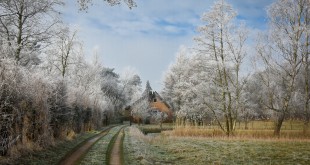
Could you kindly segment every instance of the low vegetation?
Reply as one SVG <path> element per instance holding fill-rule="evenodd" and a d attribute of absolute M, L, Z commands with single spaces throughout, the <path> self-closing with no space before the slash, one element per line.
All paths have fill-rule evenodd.
<path fill-rule="evenodd" d="M 83 49 L 83 42 L 78 39 L 77 30 L 63 23 L 60 11 L 64 3 L 60 0 L 42 0 L 34 2 L 33 0 L 0 0 L 0 164 L 56 164 L 60 159 L 86 139 L 99 133 L 90 131 L 100 129 L 108 124 L 120 122 L 123 117 L 122 111 L 129 105 L 134 107 L 125 118 L 136 117 L 140 120 L 150 118 L 161 124 L 156 126 L 146 125 L 126 128 L 124 140 L 125 164 L 296 164 L 310 164 L 310 55 L 310 25 L 310 0 L 276 0 L 266 7 L 266 19 L 269 25 L 256 37 L 252 37 L 255 30 L 240 22 L 241 15 L 225 0 L 216 0 L 209 10 L 203 14 L 197 28 L 198 33 L 194 38 L 195 45 L 193 49 L 182 48 L 164 75 L 162 95 L 167 104 L 155 99 L 150 109 L 150 99 L 144 96 L 154 95 L 148 81 L 146 90 L 138 100 L 141 93 L 141 78 L 133 69 L 125 69 L 123 73 L 117 73 L 115 69 L 103 64 L 95 52 L 91 61 Z M 108 160 L 109 145 L 121 127 L 115 127 L 110 133 L 99 140 L 81 162 L 81 164 L 102 164 Z M 156 111 L 169 105 L 174 112 L 174 117 L 179 126 L 161 125 L 169 115 Z M 112 5 L 126 3 L 130 8 L 136 6 L 134 0 L 103 0 Z M 86 10 L 93 0 L 78 0 L 81 10 Z M 253 61 L 255 68 L 251 71 L 249 61 Z M 262 121 L 250 121 L 256 119 Z"/>
<path fill-rule="evenodd" d="M 136 126 L 133 126 L 125 128 L 125 135 L 123 144 L 124 154 L 124 163 L 130 165 L 134 165 L 139 164 L 145 162 L 151 157 L 150 148 L 150 141 L 152 138 L 148 136 L 145 136 Z"/>
<path fill-rule="evenodd" d="M 195 44 L 193 49 L 182 48 L 177 54 L 176 58 L 165 73 L 164 77 L 162 95 L 174 109 L 176 117 L 180 119 L 180 125 L 189 122 L 196 124 L 204 124 L 208 120 L 220 125 L 220 129 L 228 136 L 233 135 L 235 122 L 241 121 L 249 121 L 254 119 L 273 120 L 273 135 L 281 136 L 283 122 L 289 119 L 297 119 L 303 121 L 305 132 L 310 130 L 310 60 L 309 56 L 310 48 L 309 26 L 310 19 L 309 14 L 310 0 L 276 0 L 266 7 L 266 18 L 268 26 L 265 31 L 254 37 L 250 35 L 252 30 L 245 25 L 238 22 L 240 16 L 231 4 L 225 0 L 215 0 L 213 5 L 201 17 L 202 25 L 197 28 L 197 34 L 194 38 Z M 253 47 L 248 44 L 255 40 Z"/>
<path fill-rule="evenodd" d="M 274 138 L 289 139 L 310 139 L 310 132 L 305 132 L 303 129 L 303 125 L 302 121 L 297 121 L 291 120 L 283 123 L 282 130 L 280 136 L 274 136 L 274 123 L 271 121 L 252 121 L 247 124 L 247 129 L 245 129 L 245 123 L 241 122 L 236 125 L 236 128 L 231 137 L 237 138 L 264 139 Z M 173 136 L 190 137 L 223 137 L 227 135 L 216 125 L 208 125 L 206 126 L 177 126 L 171 131 L 165 133 Z"/>
<path fill-rule="evenodd" d="M 310 153 L 309 142 L 301 142 L 275 141 L 241 140 L 219 139 L 204 139 L 192 137 L 193 138 L 179 138 L 173 137 L 163 141 L 155 141 L 153 146 L 163 149 L 165 152 L 164 156 L 157 153 L 156 155 L 158 160 L 164 160 L 168 158 L 168 161 L 174 162 L 178 164 L 292 164 L 296 163 L 303 164 L 309 164 L 310 160 L 307 155 Z"/>
<path fill-rule="evenodd" d="M 221 138 L 205 138 L 192 136 L 192 137 L 173 136 L 170 130 L 155 136 L 144 135 L 137 127 L 131 127 L 126 129 L 125 128 L 126 135 L 124 143 L 125 148 L 125 160 L 127 160 L 129 164 L 195 164 L 199 165 L 202 164 L 297 164 L 310 164 L 310 159 L 308 156 L 310 153 L 310 147 L 309 149 L 310 140 L 304 139 L 296 140 L 282 138 L 281 140 L 269 138 L 270 139 L 242 138 L 229 138 L 225 136 Z"/>
<path fill-rule="evenodd" d="M 128 68 L 121 74 L 102 64 L 101 60 L 95 54 L 90 63 L 83 50 L 82 41 L 78 39 L 77 30 L 64 23 L 61 14 L 61 7 L 66 4 L 60 0 L 41 0 L 35 2 L 31 0 L 0 0 L 0 6 L 0 129 L 0 155 L 9 158 L 23 155 L 26 151 L 31 152 L 41 148 L 47 148 L 55 142 L 65 139 L 72 134 L 77 134 L 93 130 L 100 129 L 110 123 L 115 123 L 119 117 L 119 111 L 129 104 L 134 95 L 140 92 L 141 81 L 139 76 Z"/>
<path fill-rule="evenodd" d="M 145 134 L 152 133 L 160 133 L 162 131 L 168 130 L 172 130 L 173 128 L 173 124 L 171 123 L 166 123 L 162 125 L 162 129 L 160 126 L 161 125 L 149 125 L 151 124 L 145 125 L 141 125 L 137 127 Z"/>
<path fill-rule="evenodd" d="M 86 132 L 76 136 L 76 137 L 70 140 L 66 140 L 58 142 L 58 143 L 42 151 L 38 151 L 32 152 L 26 155 L 25 155 L 17 160 L 8 160 L 8 159 L 0 161 L 0 164 L 24 164 L 31 165 L 52 164 L 57 164 L 60 160 L 63 157 L 69 152 L 76 147 L 81 143 L 87 139 L 92 137 L 98 134 L 100 132 L 94 131 L 90 131 L 92 132 Z"/>

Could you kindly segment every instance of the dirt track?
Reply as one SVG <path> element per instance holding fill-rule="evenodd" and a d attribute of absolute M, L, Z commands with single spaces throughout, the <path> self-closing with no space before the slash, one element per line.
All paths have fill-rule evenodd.
<path fill-rule="evenodd" d="M 121 165 L 122 163 L 122 155 L 121 151 L 122 152 L 121 148 L 122 142 L 122 138 L 124 135 L 123 129 L 125 128 L 122 128 L 118 134 L 114 144 L 113 143 L 113 147 L 110 155 L 108 156 L 110 156 L 110 160 L 109 164 L 112 165 Z"/>
<path fill-rule="evenodd" d="M 60 165 L 73 165 L 77 163 L 83 156 L 84 154 L 88 152 L 88 151 L 92 146 L 92 145 L 96 143 L 99 139 L 107 134 L 111 128 L 111 126 L 103 131 L 98 135 L 88 140 L 81 146 L 77 148 L 72 152 L 68 155 L 67 155 L 57 164 Z"/>

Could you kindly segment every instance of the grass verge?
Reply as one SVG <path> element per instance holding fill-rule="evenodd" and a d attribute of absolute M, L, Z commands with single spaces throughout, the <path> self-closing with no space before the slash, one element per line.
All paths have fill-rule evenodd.
<path fill-rule="evenodd" d="M 193 164 L 197 165 L 212 164 L 221 164 L 225 165 L 236 164 L 280 164 L 310 164 L 310 141 L 295 140 L 284 140 L 271 139 L 266 140 L 260 139 L 209 138 L 195 137 L 166 136 L 168 135 L 163 134 L 153 137 L 137 132 L 138 128 L 130 128 L 125 130 L 126 135 L 124 143 L 125 155 L 127 162 L 126 164 L 171 164 L 182 165 Z"/>
<path fill-rule="evenodd" d="M 10 159 L 4 160 L 4 161 L 0 159 L 0 164 L 20 164 L 35 165 L 39 165 L 43 164 L 45 165 L 54 164 L 58 164 L 59 161 L 65 156 L 77 147 L 81 145 L 86 141 L 94 137 L 99 134 L 102 130 L 97 131 L 95 130 L 93 131 L 85 132 L 77 135 L 69 140 L 64 140 L 58 141 L 52 145 L 47 148 L 38 150 L 24 154 L 20 157 L 9 160 Z M 105 129 L 109 127 L 104 128 Z"/>
<path fill-rule="evenodd" d="M 58 142 L 55 146 L 52 146 L 44 150 L 40 151 L 38 151 L 24 155 L 18 159 L 10 163 L 11 164 L 17 164 L 38 165 L 42 165 L 42 164 L 46 165 L 53 164 L 57 164 L 66 154 L 79 145 L 84 141 L 90 138 L 91 138 L 99 133 L 99 131 L 90 131 L 92 132 L 87 132 L 77 135 L 77 137 L 72 140 L 66 140 Z"/>
<path fill-rule="evenodd" d="M 153 147 L 152 143 L 153 139 L 151 136 L 144 135 L 140 130 L 140 129 L 135 126 L 130 126 L 132 127 L 128 127 L 123 131 L 125 131 L 125 135 L 123 143 L 124 155 L 124 164 L 129 165 L 150 164 L 154 164 L 155 162 L 153 158 L 154 158 L 154 153 L 160 153 L 164 154 L 166 152 L 160 148 Z M 163 164 L 163 161 L 159 163 Z"/>

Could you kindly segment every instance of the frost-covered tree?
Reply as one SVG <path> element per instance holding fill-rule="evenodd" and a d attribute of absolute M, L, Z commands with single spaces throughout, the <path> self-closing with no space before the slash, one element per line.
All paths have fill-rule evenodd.
<path fill-rule="evenodd" d="M 0 35 L 1 37 L 0 42 L 3 44 L 7 44 L 13 51 L 9 56 L 14 59 L 19 63 L 23 65 L 28 65 L 32 63 L 38 63 L 37 52 L 47 46 L 50 39 L 53 35 L 53 29 L 55 25 L 59 23 L 58 12 L 55 10 L 56 6 L 62 4 L 62 2 L 58 0 L 42 0 L 38 1 L 30 0 L 2 0 L 0 3 Z"/>
<path fill-rule="evenodd" d="M 108 102 L 110 106 L 109 111 L 112 113 L 113 117 L 117 117 L 121 115 L 121 111 L 124 106 L 126 105 L 125 100 L 125 96 L 122 90 L 121 83 L 120 85 L 119 73 L 118 75 L 115 71 L 114 73 L 114 69 L 108 68 L 103 68 L 103 69 L 101 72 L 101 89 L 107 99 Z"/>
<path fill-rule="evenodd" d="M 68 105 L 67 102 L 68 95 L 66 82 L 63 80 L 58 80 L 60 81 L 56 81 L 53 85 L 52 91 L 49 99 L 48 99 L 50 107 L 50 114 L 51 119 L 50 124 L 53 130 L 53 136 L 56 138 L 63 136 L 62 133 L 67 133 L 65 130 L 72 120 L 72 115 L 71 110 Z"/>
<path fill-rule="evenodd" d="M 260 76 L 260 72 L 257 72 L 253 74 L 248 78 L 241 96 L 242 102 L 240 116 L 240 120 L 244 122 L 245 124 L 245 130 L 246 128 L 247 130 L 249 121 L 256 119 L 267 120 L 271 118 L 272 114 L 269 110 L 265 109 L 262 103 L 262 100 L 266 95 L 263 82 Z"/>
<path fill-rule="evenodd" d="M 122 92 L 125 98 L 125 103 L 124 104 L 130 105 L 131 104 L 139 98 L 141 93 L 141 79 L 134 69 L 130 68 L 127 68 L 121 73 L 120 78 L 121 92 Z"/>
<path fill-rule="evenodd" d="M 140 125 L 141 120 L 145 122 L 150 119 L 151 115 L 152 117 L 151 106 L 151 101 L 152 101 L 150 96 L 152 95 L 152 89 L 150 85 L 149 81 L 147 81 L 145 90 L 144 91 L 140 96 L 139 99 L 135 100 L 131 106 L 131 115 L 132 115 L 134 119 L 138 120 L 138 121 Z"/>
<path fill-rule="evenodd" d="M 265 82 L 265 86 L 268 90 L 268 99 L 264 102 L 266 107 L 275 112 L 275 125 L 274 134 L 279 137 L 282 124 L 284 120 L 288 115 L 292 109 L 292 99 L 296 92 L 296 82 L 298 74 L 301 72 L 304 57 L 309 55 L 307 43 L 309 43 L 309 0 L 278 0 L 269 6 L 267 10 L 269 21 L 269 33 L 261 40 L 257 46 L 257 51 L 261 58 L 261 60 L 266 67 L 266 71 L 262 77 Z"/>
<path fill-rule="evenodd" d="M 198 45 L 197 48 L 199 54 L 206 56 L 207 62 L 204 64 L 208 66 L 209 78 L 207 90 L 196 90 L 196 94 L 201 96 L 201 103 L 205 104 L 213 114 L 222 130 L 229 136 L 233 133 L 238 114 L 240 110 L 240 98 L 243 84 L 241 79 L 240 68 L 246 53 L 245 50 L 245 43 L 247 36 L 247 30 L 245 30 L 243 26 L 238 27 L 234 24 L 236 13 L 230 5 L 224 0 L 217 0 L 210 11 L 203 14 L 202 19 L 206 24 L 205 26 L 199 27 L 200 36 L 196 37 L 195 39 Z M 223 117 L 225 121 L 225 125 L 223 126 L 220 121 Z M 207 93 L 210 96 L 205 97 Z"/>
<path fill-rule="evenodd" d="M 186 56 L 186 51 L 181 51 L 181 55 L 177 57 L 177 61 L 171 66 L 165 76 L 164 84 L 163 95 L 176 110 L 176 116 L 183 118 L 181 122 L 183 124 L 185 119 L 193 124 L 203 124 L 206 119 L 212 120 L 214 119 L 221 128 L 228 135 L 232 135 L 240 111 L 243 109 L 242 104 L 242 96 L 244 80 L 240 74 L 242 62 L 246 54 L 245 42 L 247 38 L 247 31 L 243 24 L 237 27 L 234 21 L 236 13 L 226 1 L 220 0 L 215 2 L 210 11 L 203 14 L 202 19 L 206 25 L 199 27 L 198 30 L 201 35 L 195 38 L 197 44 L 190 56 Z M 225 125 L 221 124 L 224 119 Z"/>
<path fill-rule="evenodd" d="M 209 79 L 209 74 L 208 70 L 209 68 L 206 64 L 207 60 L 204 55 L 194 54 L 189 58 L 186 79 L 180 84 L 182 88 L 182 93 L 183 103 L 180 111 L 176 113 L 179 116 L 185 116 L 188 122 L 195 125 L 199 125 L 204 124 L 204 120 L 208 117 L 207 107 L 202 100 L 203 99 L 208 96 L 206 91 L 208 84 Z M 180 121 L 183 122 L 185 121 Z"/>
<path fill-rule="evenodd" d="M 87 10 L 90 4 L 91 5 L 93 1 L 94 0 L 77 0 L 77 1 L 80 6 L 80 10 Z M 119 5 L 122 3 L 122 0 L 103 0 L 106 2 L 110 5 L 112 6 Z M 127 5 L 130 9 L 137 6 L 134 0 L 123 0 L 124 3 L 127 4 Z"/>
<path fill-rule="evenodd" d="M 51 79 L 42 76 L 40 72 L 32 72 L 19 65 L 16 65 L 15 60 L 8 58 L 2 58 L 0 61 L 0 130 L 0 154 L 5 155 L 10 154 L 11 147 L 21 147 L 26 145 L 24 144 L 35 144 L 43 147 L 49 145 L 52 141 L 50 122 L 50 117 L 48 99 L 52 91 L 49 83 Z"/>
<path fill-rule="evenodd" d="M 157 123 L 159 123 L 161 131 L 162 129 L 162 125 L 165 120 L 166 118 L 167 120 L 168 115 L 166 113 L 159 111 L 161 110 L 156 109 L 152 109 L 151 111 L 152 115 L 152 119 Z"/>
<path fill-rule="evenodd" d="M 57 5 L 62 4 L 62 1 L 52 0 L 1 0 L 0 3 L 0 154 L 5 156 L 13 154 L 15 155 L 22 147 L 22 151 L 29 151 L 47 147 L 52 144 L 55 140 L 66 138 L 72 138 L 75 134 L 94 129 L 98 129 L 107 123 L 107 117 L 113 117 L 115 109 L 120 109 L 127 103 L 131 101 L 130 95 L 132 95 L 139 90 L 140 78 L 137 74 L 128 75 L 128 77 L 120 79 L 118 75 L 114 70 L 102 65 L 98 58 L 94 58 L 92 62 L 87 62 L 83 55 L 82 46 L 76 37 L 76 33 L 59 25 L 58 13 L 55 9 Z M 40 62 L 37 55 L 41 55 Z M 32 65 L 40 63 L 40 65 Z"/>
<path fill-rule="evenodd" d="M 53 43 L 46 52 L 46 69 L 50 72 L 56 72 L 63 77 L 68 74 L 69 70 L 72 65 L 77 65 L 77 64 L 82 53 L 82 48 L 81 44 L 77 39 L 77 30 L 72 31 L 67 27 L 59 27 L 60 29 L 53 39 Z"/>
<path fill-rule="evenodd" d="M 100 128 L 101 124 L 106 122 L 107 110 L 110 105 L 107 98 L 101 89 L 101 85 L 102 79 L 101 72 L 104 68 L 97 57 L 95 55 L 91 63 L 86 62 L 82 57 L 72 66 L 70 73 L 66 78 L 68 84 L 68 101 L 70 106 L 71 104 L 71 109 L 73 109 L 74 113 L 73 127 L 78 131 L 89 130 L 95 128 Z"/>
<path fill-rule="evenodd" d="M 147 118 L 151 116 L 150 109 L 150 104 L 148 100 L 147 99 L 143 99 L 133 105 L 132 108 L 131 115 L 138 120 L 138 124 L 142 123 L 141 122 L 141 120 L 145 121 Z"/>
<path fill-rule="evenodd" d="M 304 131 L 306 131 L 309 129 L 310 117 L 310 57 L 309 59 L 310 53 L 310 2 L 308 1 L 299 1 L 300 5 L 302 5 L 303 11 L 302 17 L 304 18 L 303 21 L 304 21 L 302 27 L 305 28 L 303 37 L 302 37 L 304 41 L 302 45 L 301 44 L 302 54 L 302 78 L 304 86 L 305 87 L 299 91 L 302 91 L 303 103 L 304 107 L 302 108 L 304 112 Z"/>
<path fill-rule="evenodd" d="M 182 94 L 185 89 L 185 85 L 184 87 L 183 84 L 189 77 L 188 72 L 190 59 L 187 54 L 188 54 L 187 49 L 184 47 L 179 50 L 179 51 L 176 56 L 176 59 L 174 63 L 170 65 L 164 76 L 164 87 L 161 93 L 165 100 L 171 105 L 173 110 L 178 112 L 181 108 L 183 102 L 183 98 Z"/>

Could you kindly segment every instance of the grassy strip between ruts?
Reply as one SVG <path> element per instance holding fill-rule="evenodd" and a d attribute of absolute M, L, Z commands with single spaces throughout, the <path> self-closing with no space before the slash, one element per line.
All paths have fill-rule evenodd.
<path fill-rule="evenodd" d="M 88 164 L 94 165 L 99 164 L 97 165 L 107 164 L 108 161 L 106 156 L 108 153 L 108 148 L 110 144 L 110 141 L 112 144 L 113 138 L 114 140 L 117 135 L 117 134 L 123 126 L 119 126 L 112 128 L 107 135 L 106 135 L 97 141 L 88 152 L 81 161 L 80 164 L 83 165 L 90 165 Z"/>
<path fill-rule="evenodd" d="M 54 146 L 49 147 L 45 150 L 35 152 L 24 156 L 20 158 L 13 163 L 11 164 L 17 164 L 38 165 L 42 165 L 42 164 L 46 165 L 53 164 L 57 164 L 59 160 L 63 157 L 69 152 L 76 147 L 86 140 L 100 133 L 99 131 L 93 131 L 89 132 L 86 132 L 79 135 L 77 135 L 77 137 L 72 140 L 65 140 L 60 142 Z"/>
<path fill-rule="evenodd" d="M 125 130 L 126 131 L 126 135 L 124 143 L 125 148 L 126 164 L 175 164 L 182 165 L 193 164 L 197 165 L 212 164 L 273 164 L 310 164 L 310 141 L 284 140 L 278 141 L 275 139 L 264 140 L 260 139 L 230 139 L 208 138 L 186 137 L 180 137 L 168 136 L 161 134 L 154 137 L 146 136 L 141 133 L 139 133 L 137 128 L 132 127 Z"/>
<path fill-rule="evenodd" d="M 124 164 L 123 149 L 123 140 L 124 134 L 123 134 L 124 132 L 122 128 L 125 128 L 123 127 L 122 126 L 121 130 L 114 135 L 110 143 L 109 144 L 107 151 L 106 157 L 107 161 L 108 162 L 110 162 L 111 157 L 110 157 L 115 143 L 117 138 L 120 133 L 122 137 L 121 138 L 120 151 L 121 163 Z M 110 163 L 108 163 L 106 163 L 108 164 Z"/>

